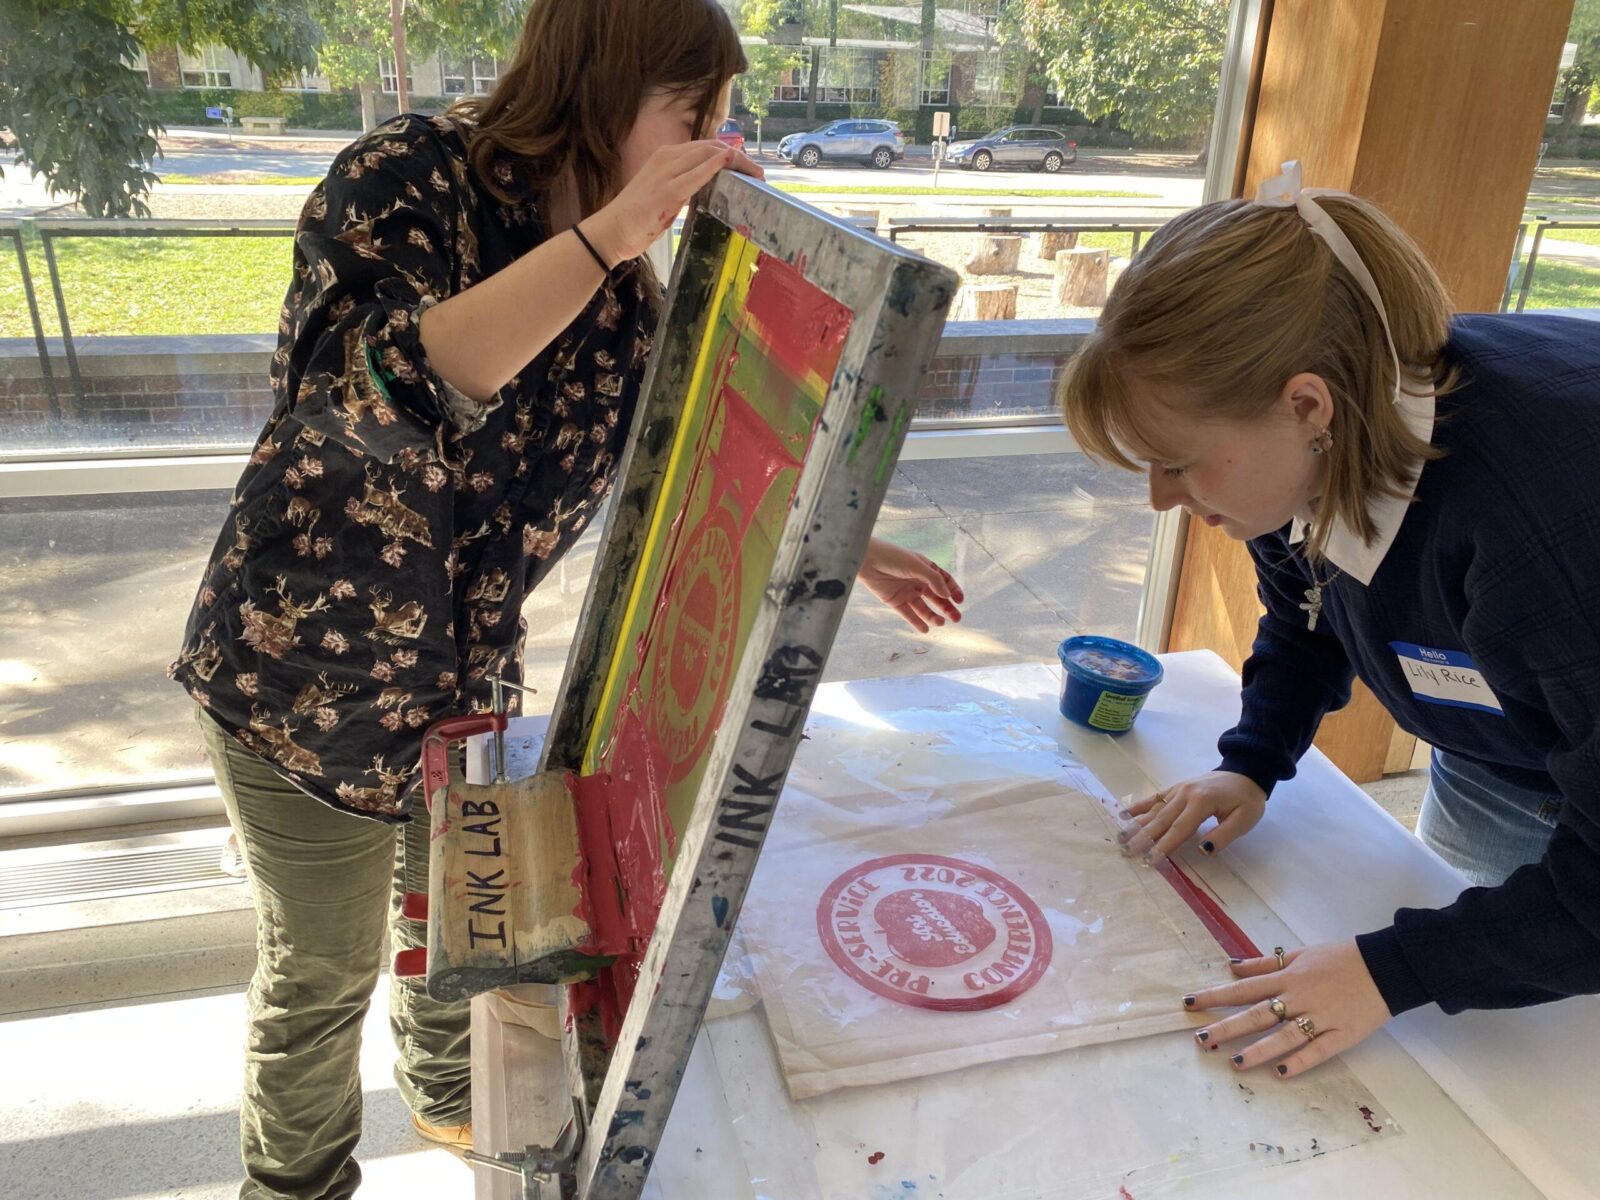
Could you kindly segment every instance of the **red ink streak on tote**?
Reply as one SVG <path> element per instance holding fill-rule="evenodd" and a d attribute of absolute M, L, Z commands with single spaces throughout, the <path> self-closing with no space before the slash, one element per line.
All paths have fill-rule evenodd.
<path fill-rule="evenodd" d="M 1134 1198 L 1125 1185 L 1119 1187 L 1119 1194 L 1120 1200 L 1134 1200 Z"/>
<path fill-rule="evenodd" d="M 1369 1106 L 1361 1105 L 1358 1110 L 1370 1129 L 1374 1132 L 1379 1133 L 1383 1132 L 1383 1126 L 1375 1122 L 1374 1117 L 1374 1112 Z"/>
<path fill-rule="evenodd" d="M 1184 900 L 1226 953 L 1232 957 L 1251 958 L 1261 957 L 1261 952 L 1252 941 L 1227 914 L 1220 903 L 1202 891 L 1195 881 L 1170 859 L 1164 859 L 1155 868 Z"/>
<path fill-rule="evenodd" d="M 876 1165 L 885 1159 L 885 1153 L 881 1151 L 877 1151 L 870 1155 L 868 1159 L 869 1164 Z"/>

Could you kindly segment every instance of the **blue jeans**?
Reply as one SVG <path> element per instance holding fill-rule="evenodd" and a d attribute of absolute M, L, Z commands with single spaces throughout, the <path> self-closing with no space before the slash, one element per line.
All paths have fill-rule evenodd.
<path fill-rule="evenodd" d="M 1529 789 L 1506 781 L 1477 764 L 1437 749 L 1433 750 L 1430 782 L 1419 817 L 1417 833 L 1427 845 L 1478 886 L 1497 886 L 1520 866 L 1541 860 L 1554 830 L 1562 801 L 1560 794 Z"/>

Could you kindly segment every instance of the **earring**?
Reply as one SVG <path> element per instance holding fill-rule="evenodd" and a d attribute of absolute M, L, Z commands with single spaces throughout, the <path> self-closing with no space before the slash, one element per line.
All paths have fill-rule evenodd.
<path fill-rule="evenodd" d="M 1331 430 L 1324 428 L 1319 430 L 1310 444 L 1311 454 L 1322 454 L 1331 451 L 1334 441 Z"/>

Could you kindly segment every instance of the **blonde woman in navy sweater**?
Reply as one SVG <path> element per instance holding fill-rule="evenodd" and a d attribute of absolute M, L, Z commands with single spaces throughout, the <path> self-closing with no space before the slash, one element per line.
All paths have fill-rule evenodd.
<path fill-rule="evenodd" d="M 1196 1036 L 1205 1049 L 1225 1049 L 1236 1067 L 1293 1076 L 1355 1045 L 1397 1013 L 1432 1002 L 1446 1011 L 1533 1005 L 1600 990 L 1600 324 L 1565 317 L 1452 315 L 1441 282 L 1414 244 L 1375 207 L 1347 194 L 1303 191 L 1293 163 L 1256 198 L 1207 204 L 1168 223 L 1127 270 L 1062 386 L 1063 411 L 1076 438 L 1091 454 L 1148 474 L 1154 508 L 1178 507 L 1249 545 L 1266 611 L 1243 674 L 1242 720 L 1221 739 L 1219 769 L 1134 805 L 1141 845 L 1164 855 L 1194 836 L 1213 854 L 1259 822 L 1275 783 L 1292 777 L 1324 714 L 1345 704 L 1358 674 L 1403 727 L 1436 748 L 1418 835 L 1474 883 L 1447 909 L 1397 911 L 1391 927 L 1234 966 L 1240 980 L 1182 999 L 1194 1010 L 1230 1010 Z"/>

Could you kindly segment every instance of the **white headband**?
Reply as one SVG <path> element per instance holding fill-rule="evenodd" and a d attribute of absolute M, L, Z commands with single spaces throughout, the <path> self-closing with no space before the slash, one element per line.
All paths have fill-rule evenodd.
<path fill-rule="evenodd" d="M 1300 164 L 1297 160 L 1283 163 L 1281 175 L 1265 181 L 1258 188 L 1256 203 L 1266 206 L 1296 208 L 1311 230 L 1325 242 L 1336 258 L 1351 274 L 1376 309 L 1383 327 L 1394 368 L 1394 402 L 1400 402 L 1402 379 L 1396 345 L 1379 290 L 1369 271 L 1343 230 L 1313 198 L 1328 195 L 1346 197 L 1350 194 L 1334 189 L 1302 189 Z"/>

